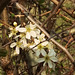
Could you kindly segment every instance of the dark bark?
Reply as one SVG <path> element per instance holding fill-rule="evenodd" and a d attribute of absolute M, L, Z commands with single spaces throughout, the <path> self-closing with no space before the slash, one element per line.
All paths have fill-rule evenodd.
<path fill-rule="evenodd" d="M 1 13 L 6 6 L 10 1 L 11 0 L 0 0 L 0 15 Z"/>

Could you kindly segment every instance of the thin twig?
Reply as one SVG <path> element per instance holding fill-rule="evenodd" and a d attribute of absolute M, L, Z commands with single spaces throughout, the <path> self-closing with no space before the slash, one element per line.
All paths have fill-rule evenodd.
<path fill-rule="evenodd" d="M 40 15 L 36 15 L 39 16 L 44 16 L 52 12 L 50 11 L 48 11 Z M 72 21 L 70 18 L 62 14 L 59 14 L 59 15 L 64 17 L 68 20 Z M 56 14 L 58 14 L 57 11 Z"/>
<path fill-rule="evenodd" d="M 14 41 L 11 41 L 2 46 L 3 47 L 5 47 L 13 42 Z"/>
<path fill-rule="evenodd" d="M 4 24 L 2 25 L 9 29 L 9 27 L 14 27 L 10 25 L 1 20 L 0 19 L 0 23 Z"/>
<path fill-rule="evenodd" d="M 36 16 L 45 16 L 47 14 L 51 13 L 51 11 L 49 11 L 42 14 Z"/>
<path fill-rule="evenodd" d="M 39 43 L 32 48 L 31 49 L 31 50 L 36 47 L 40 44 L 46 41 L 48 41 L 55 37 L 55 36 L 59 35 L 72 28 L 75 27 L 75 25 L 72 25 L 72 26 L 56 34 L 45 40 Z"/>
<path fill-rule="evenodd" d="M 40 75 L 42 72 L 43 71 L 45 70 L 46 66 L 43 66 L 39 73 L 36 75 Z"/>
<path fill-rule="evenodd" d="M 75 16 L 64 7 L 62 7 L 60 8 L 73 18 L 75 18 Z M 56 0 L 50 0 L 57 5 L 60 3 Z"/>
<path fill-rule="evenodd" d="M 57 11 L 60 7 L 64 1 L 65 0 L 61 0 L 54 10 L 44 22 L 41 26 L 44 26 L 48 21 L 49 20 L 55 15 Z"/>

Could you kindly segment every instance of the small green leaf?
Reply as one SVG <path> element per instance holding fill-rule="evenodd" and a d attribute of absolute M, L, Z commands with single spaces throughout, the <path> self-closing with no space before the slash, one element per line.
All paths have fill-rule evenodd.
<path fill-rule="evenodd" d="M 15 61 L 13 61 L 13 65 L 16 65 Z"/>
<path fill-rule="evenodd" d="M 38 1 L 40 5 L 41 4 L 45 2 L 45 0 L 40 0 Z"/>
<path fill-rule="evenodd" d="M 12 13 L 11 16 L 12 18 L 16 15 Z"/>

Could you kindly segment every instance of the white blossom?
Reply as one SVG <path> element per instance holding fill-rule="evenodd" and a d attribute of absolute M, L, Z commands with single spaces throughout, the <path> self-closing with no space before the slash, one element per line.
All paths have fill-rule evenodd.
<path fill-rule="evenodd" d="M 48 42 L 46 46 L 47 49 L 48 47 L 48 51 L 49 50 L 53 49 L 53 43 L 52 42 Z"/>
<path fill-rule="evenodd" d="M 36 26 L 37 25 L 33 25 L 31 22 L 30 24 L 25 26 L 26 27 L 22 27 L 20 24 L 18 27 L 16 22 L 15 22 L 12 24 L 16 27 L 14 28 L 9 28 L 10 30 L 9 38 L 10 37 L 14 36 L 14 40 L 18 42 L 15 42 L 11 43 L 10 47 L 13 48 L 15 48 L 15 50 L 13 54 L 15 55 L 20 53 L 20 47 L 22 50 L 26 48 L 26 47 L 29 48 L 33 48 L 33 50 L 35 53 L 35 54 L 38 58 L 38 63 L 39 63 L 43 62 L 43 66 L 46 66 L 44 65 L 48 64 L 49 68 L 54 68 L 55 67 L 55 63 L 53 62 L 57 62 L 56 54 L 53 49 L 53 43 L 48 41 L 44 41 L 46 40 L 45 34 L 40 31 Z M 47 48 L 48 52 L 45 51 Z M 19 34 L 16 33 L 20 32 L 19 33 Z M 20 39 L 20 41 L 17 40 Z M 39 57 L 42 56 L 41 58 Z"/>
<path fill-rule="evenodd" d="M 26 32 L 26 28 L 22 27 L 21 27 L 17 30 L 22 33 L 22 32 Z"/>
<path fill-rule="evenodd" d="M 10 31 L 9 37 L 13 37 L 11 36 L 16 35 L 20 26 L 20 25 L 14 28 L 10 28 L 9 27 Z"/>
<path fill-rule="evenodd" d="M 34 50 L 36 54 L 36 56 L 38 56 L 45 51 L 44 50 L 44 49 L 47 44 L 47 40 L 46 42 L 44 42 L 35 47 Z"/>
<path fill-rule="evenodd" d="M 57 62 L 58 61 L 56 57 L 55 58 L 56 54 L 53 49 L 51 50 L 50 50 L 48 54 L 47 54 L 45 50 L 42 54 L 43 56 L 43 57 L 38 59 L 38 61 L 39 63 L 44 62 L 43 65 L 44 67 L 47 63 L 49 67 L 49 68 L 53 68 L 55 66 L 53 62 Z"/>
<path fill-rule="evenodd" d="M 37 36 L 37 37 L 40 42 L 44 41 L 45 39 L 45 34 L 43 33 Z"/>
<path fill-rule="evenodd" d="M 21 41 L 17 41 L 19 42 L 15 42 L 11 43 L 10 47 L 12 48 L 17 47 L 15 49 L 17 54 L 19 54 L 19 51 L 21 50 L 19 50 L 22 44 Z"/>
<path fill-rule="evenodd" d="M 31 24 L 29 25 L 28 25 L 24 27 L 21 27 L 17 30 L 22 33 L 22 32 L 26 34 L 26 38 L 29 39 L 32 37 L 30 36 L 35 37 L 36 37 L 36 32 L 38 31 L 35 31 L 36 26 Z"/>
<path fill-rule="evenodd" d="M 22 44 L 22 48 L 25 47 L 23 48 L 28 47 L 29 44 L 28 44 L 26 39 L 24 38 L 22 38 L 21 41 L 23 45 Z"/>
<path fill-rule="evenodd" d="M 36 32 L 34 31 L 35 27 L 35 25 L 27 25 L 26 27 L 25 25 L 26 31 L 26 38 L 29 39 L 32 37 L 30 36 L 35 37 L 36 37 Z"/>

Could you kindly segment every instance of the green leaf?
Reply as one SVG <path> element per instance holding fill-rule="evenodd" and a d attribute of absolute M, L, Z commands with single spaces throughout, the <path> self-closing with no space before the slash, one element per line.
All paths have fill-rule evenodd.
<path fill-rule="evenodd" d="M 45 0 L 40 0 L 38 1 L 40 5 L 41 4 L 45 2 Z"/>
<path fill-rule="evenodd" d="M 13 61 L 13 65 L 16 65 L 15 61 Z"/>
<path fill-rule="evenodd" d="M 16 15 L 12 13 L 11 16 L 12 18 Z"/>

